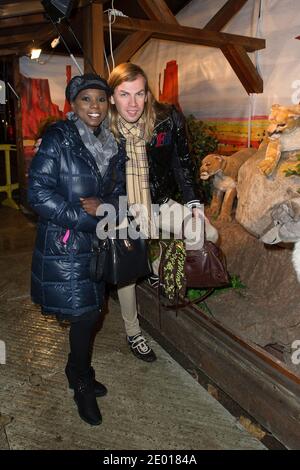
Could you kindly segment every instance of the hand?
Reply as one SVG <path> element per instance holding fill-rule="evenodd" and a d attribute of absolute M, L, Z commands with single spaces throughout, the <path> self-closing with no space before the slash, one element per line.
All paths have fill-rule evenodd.
<path fill-rule="evenodd" d="M 38 152 L 42 139 L 43 138 L 39 138 L 39 140 L 38 138 L 34 145 L 34 154 L 36 154 Z"/>
<path fill-rule="evenodd" d="M 91 197 L 87 198 L 80 198 L 81 205 L 82 207 L 89 215 L 96 216 L 96 213 L 97 209 L 101 203 L 101 202 L 98 198 L 94 197 Z"/>
<path fill-rule="evenodd" d="M 193 208 L 192 209 L 192 213 L 193 217 L 199 217 L 203 216 L 203 211 L 200 209 L 196 207 L 195 207 Z"/>

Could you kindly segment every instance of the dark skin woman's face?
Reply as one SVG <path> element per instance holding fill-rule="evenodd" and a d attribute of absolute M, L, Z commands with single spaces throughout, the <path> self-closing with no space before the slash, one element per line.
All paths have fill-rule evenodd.
<path fill-rule="evenodd" d="M 92 130 L 98 129 L 98 127 L 106 117 L 108 109 L 108 102 L 106 93 L 102 90 L 96 89 L 89 89 L 85 90 L 82 90 L 71 104 L 72 109 L 77 116 Z"/>

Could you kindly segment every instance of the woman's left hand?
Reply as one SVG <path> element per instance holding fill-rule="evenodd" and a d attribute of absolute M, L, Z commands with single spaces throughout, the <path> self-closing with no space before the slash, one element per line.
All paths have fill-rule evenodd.
<path fill-rule="evenodd" d="M 90 197 L 86 198 L 80 198 L 81 205 L 82 207 L 89 215 L 96 216 L 96 213 L 97 209 L 101 203 L 101 202 L 98 198 L 94 197 Z"/>

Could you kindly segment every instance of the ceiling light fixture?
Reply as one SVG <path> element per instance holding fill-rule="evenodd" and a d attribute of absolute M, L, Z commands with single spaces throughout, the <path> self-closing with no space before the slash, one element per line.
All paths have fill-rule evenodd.
<path fill-rule="evenodd" d="M 32 60 L 37 59 L 39 58 L 42 51 L 42 49 L 38 49 L 34 48 L 31 51 L 31 58 Z"/>

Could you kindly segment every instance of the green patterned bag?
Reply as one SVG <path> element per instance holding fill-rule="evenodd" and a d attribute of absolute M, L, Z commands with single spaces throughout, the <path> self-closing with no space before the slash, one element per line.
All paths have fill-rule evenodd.
<path fill-rule="evenodd" d="M 230 285 L 230 277 L 226 267 L 226 260 L 224 255 L 220 248 L 210 241 L 205 240 L 202 248 L 197 250 L 190 250 L 186 251 L 184 241 L 182 240 L 173 240 L 168 244 L 161 241 L 161 256 L 159 268 L 159 287 L 158 292 L 160 304 L 167 308 L 172 308 L 176 307 L 176 309 L 204 301 L 213 291 L 215 287 L 222 287 Z M 203 295 L 191 301 L 186 300 L 185 296 L 187 288 L 195 288 L 208 289 Z M 163 305 L 161 301 L 161 295 L 169 300 L 170 306 Z"/>
<path fill-rule="evenodd" d="M 172 303 L 178 303 L 178 298 L 184 298 L 186 290 L 186 278 L 184 269 L 186 256 L 185 244 L 184 244 L 183 240 L 172 240 L 170 243 L 160 242 L 162 251 L 161 255 L 159 272 L 160 282 L 160 293 Z"/>

